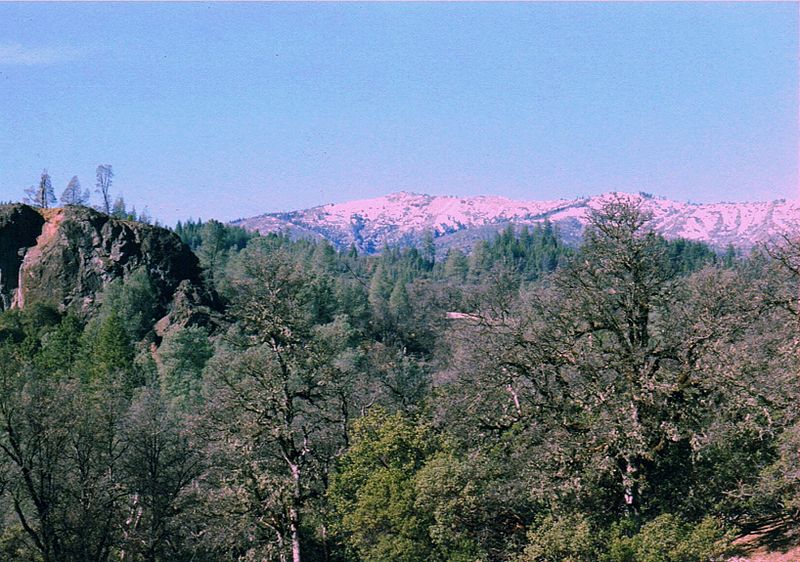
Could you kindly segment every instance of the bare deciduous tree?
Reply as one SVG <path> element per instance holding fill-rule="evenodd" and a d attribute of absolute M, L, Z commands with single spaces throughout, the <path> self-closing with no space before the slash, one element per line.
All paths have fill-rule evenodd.
<path fill-rule="evenodd" d="M 302 561 L 304 547 L 301 531 L 303 516 L 312 499 L 324 495 L 324 480 L 334 458 L 345 446 L 349 405 L 348 382 L 353 376 L 353 361 L 348 358 L 356 351 L 348 348 L 351 328 L 343 318 L 332 319 L 325 311 L 326 290 L 324 280 L 304 271 L 282 252 L 265 252 L 249 247 L 240 263 L 245 269 L 233 279 L 235 300 L 231 311 L 241 325 L 243 350 L 220 353 L 208 369 L 206 381 L 209 401 L 206 423 L 213 445 L 209 454 L 223 464 L 208 477 L 221 483 L 216 502 L 239 502 L 231 511 L 247 515 L 237 523 L 259 537 L 251 546 L 268 559 Z M 278 552 L 270 553 L 277 540 Z"/>
<path fill-rule="evenodd" d="M 102 199 L 101 208 L 106 214 L 111 214 L 112 206 L 112 200 L 110 192 L 111 187 L 114 174 L 111 165 L 107 164 L 105 165 L 99 165 L 96 170 L 96 192 L 100 194 Z"/>

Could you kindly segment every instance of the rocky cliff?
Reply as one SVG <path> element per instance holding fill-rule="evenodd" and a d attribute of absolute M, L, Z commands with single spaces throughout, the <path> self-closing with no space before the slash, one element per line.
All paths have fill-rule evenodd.
<path fill-rule="evenodd" d="M 0 296 L 4 308 L 22 308 L 34 301 L 49 303 L 63 310 L 70 309 L 89 315 L 99 306 L 98 295 L 113 279 L 122 278 L 140 268 L 146 271 L 156 292 L 158 309 L 175 321 L 186 321 L 189 316 L 207 313 L 207 305 L 212 300 L 203 287 L 200 268 L 196 257 L 174 233 L 162 228 L 135 222 L 119 220 L 85 207 L 68 207 L 52 209 L 37 209 L 21 204 L 0 206 Z"/>

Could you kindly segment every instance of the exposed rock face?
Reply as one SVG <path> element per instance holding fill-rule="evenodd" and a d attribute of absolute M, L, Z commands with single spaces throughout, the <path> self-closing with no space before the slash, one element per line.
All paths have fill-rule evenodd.
<path fill-rule="evenodd" d="M 193 294 L 192 302 L 188 303 L 186 298 L 181 299 L 181 309 L 209 300 L 202 282 L 197 258 L 174 233 L 162 228 L 134 222 L 119 220 L 85 207 L 70 207 L 42 210 L 19 204 L 0 206 L 0 291 L 5 307 L 23 307 L 34 301 L 49 303 L 63 309 L 73 309 L 90 315 L 98 305 L 97 295 L 112 281 L 140 268 L 146 271 L 156 290 L 159 308 L 166 314 L 171 312 L 179 285 L 183 294 Z M 186 317 L 192 315 L 185 311 L 179 316 Z"/>
<path fill-rule="evenodd" d="M 222 318 L 219 312 L 219 305 L 214 298 L 207 293 L 202 287 L 192 283 L 188 280 L 182 280 L 177 288 L 167 314 L 155 324 L 154 329 L 158 336 L 162 337 L 168 332 L 175 329 L 190 326 L 203 326 L 213 330 L 220 326 Z"/>
<path fill-rule="evenodd" d="M 28 248 L 35 245 L 37 237 L 41 234 L 44 219 L 41 214 L 30 207 L 23 205 L 0 206 L 0 296 L 3 309 L 8 308 L 17 292 L 16 290 L 19 284 L 19 276 L 24 254 Z"/>

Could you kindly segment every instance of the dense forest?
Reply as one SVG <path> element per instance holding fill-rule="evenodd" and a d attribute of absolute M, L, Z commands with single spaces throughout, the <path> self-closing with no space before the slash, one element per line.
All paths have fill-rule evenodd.
<path fill-rule="evenodd" d="M 259 236 L 213 221 L 180 223 L 175 230 L 198 256 L 208 289 L 218 296 L 219 312 L 210 322 L 184 325 L 157 336 L 150 279 L 140 272 L 115 280 L 103 291 L 99 313 L 88 316 L 35 303 L 0 313 L 0 560 L 55 562 L 119 561 L 530 562 L 681 562 L 725 560 L 742 529 L 761 521 L 794 520 L 800 515 L 799 320 L 800 241 L 789 238 L 739 257 L 732 249 L 720 255 L 700 243 L 666 240 L 648 230 L 648 218 L 637 206 L 616 200 L 595 213 L 579 247 L 565 245 L 552 225 L 507 230 L 465 252 L 453 249 L 439 256 L 431 235 L 417 248 L 386 248 L 376 257 L 276 235 Z"/>

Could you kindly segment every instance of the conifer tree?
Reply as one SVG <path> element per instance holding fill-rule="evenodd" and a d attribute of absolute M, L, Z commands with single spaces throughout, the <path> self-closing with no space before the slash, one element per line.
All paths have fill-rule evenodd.
<path fill-rule="evenodd" d="M 111 210 L 111 214 L 114 218 L 121 219 L 125 220 L 131 218 L 127 210 L 124 198 L 121 196 L 115 199 Z"/>
<path fill-rule="evenodd" d="M 424 261 L 426 269 L 432 269 L 436 259 L 436 248 L 434 240 L 435 236 L 432 230 L 426 230 L 423 236 L 421 254 Z"/>
<path fill-rule="evenodd" d="M 52 186 L 51 177 L 46 169 L 42 171 L 38 186 L 26 189 L 26 195 L 25 202 L 33 206 L 45 209 L 51 207 L 56 201 Z"/>
<path fill-rule="evenodd" d="M 482 274 L 487 273 L 491 267 L 491 257 L 489 251 L 489 244 L 484 240 L 479 240 L 474 246 L 471 254 L 469 258 L 469 270 L 470 274 L 473 278 L 477 278 Z"/>
<path fill-rule="evenodd" d="M 448 252 L 444 267 L 444 274 L 445 278 L 454 282 L 464 282 L 466 278 L 469 268 L 469 263 L 465 255 L 458 248 L 451 248 Z"/>
<path fill-rule="evenodd" d="M 411 312 L 411 308 L 405 282 L 403 278 L 398 278 L 390 295 L 389 302 L 389 310 L 397 319 L 406 319 Z"/>
<path fill-rule="evenodd" d="M 61 195 L 60 201 L 62 205 L 85 205 L 89 199 L 89 193 L 88 189 L 84 190 L 82 188 L 78 177 L 74 175 Z"/>
<path fill-rule="evenodd" d="M 387 300 L 393 287 L 383 264 L 381 263 L 376 268 L 372 275 L 370 283 L 368 296 L 370 304 L 375 311 L 382 311 L 386 306 Z"/>

